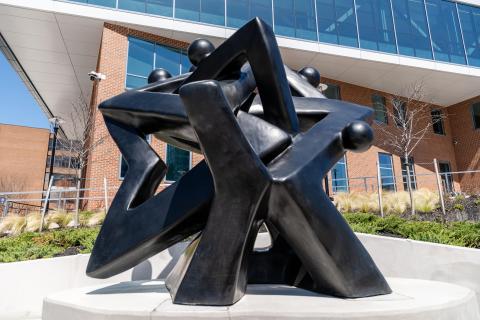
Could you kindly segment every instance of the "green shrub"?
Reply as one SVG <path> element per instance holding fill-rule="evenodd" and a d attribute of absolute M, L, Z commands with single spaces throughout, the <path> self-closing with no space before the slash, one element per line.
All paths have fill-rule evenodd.
<path fill-rule="evenodd" d="M 43 258 L 48 258 L 63 253 L 67 248 L 74 247 L 81 248 L 80 253 L 87 253 L 91 251 L 100 228 L 82 228 L 80 229 L 66 229 L 46 232 L 41 234 L 34 232 L 26 232 L 17 236 L 0 238 L 0 262 L 10 262 Z"/>
<path fill-rule="evenodd" d="M 452 245 L 476 248 L 480 248 L 480 223 L 466 222 L 443 223 L 435 222 L 409 220 L 392 215 L 382 218 L 372 214 L 358 214 L 348 213 L 343 215 L 354 231 L 372 234 L 396 236 L 416 240 Z"/>
<path fill-rule="evenodd" d="M 453 207 L 455 209 L 460 211 L 464 211 L 465 208 L 463 204 L 459 203 L 455 203 Z"/>

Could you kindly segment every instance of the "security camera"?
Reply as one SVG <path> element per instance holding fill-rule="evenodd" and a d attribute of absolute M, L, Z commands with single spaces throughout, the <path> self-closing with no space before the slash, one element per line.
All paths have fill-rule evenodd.
<path fill-rule="evenodd" d="M 92 71 L 88 73 L 88 75 L 91 81 L 100 81 L 106 79 L 106 75 L 93 71 Z"/>

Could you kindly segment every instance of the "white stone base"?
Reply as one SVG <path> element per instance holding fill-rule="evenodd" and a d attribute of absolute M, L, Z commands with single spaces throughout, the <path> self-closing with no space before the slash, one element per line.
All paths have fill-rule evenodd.
<path fill-rule="evenodd" d="M 431 281 L 395 278 L 387 279 L 394 292 L 389 295 L 357 299 L 342 299 L 320 295 L 292 287 L 272 285 L 250 285 L 247 294 L 235 305 L 228 307 L 185 306 L 172 304 L 171 298 L 162 281 L 146 281 L 126 282 L 109 285 L 100 285 L 56 293 L 45 298 L 42 320 L 100 320 L 113 319 L 117 320 L 162 319 L 311 319 L 423 320 L 480 320 L 479 311 L 474 293 L 469 289 L 455 285 Z"/>

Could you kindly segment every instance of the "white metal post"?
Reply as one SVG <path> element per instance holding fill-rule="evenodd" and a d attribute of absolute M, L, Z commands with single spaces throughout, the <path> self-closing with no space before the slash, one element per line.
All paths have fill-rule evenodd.
<path fill-rule="evenodd" d="M 81 182 L 79 178 L 77 181 L 76 199 L 75 206 L 74 228 L 77 228 L 79 223 L 79 214 L 80 196 L 80 190 Z"/>
<path fill-rule="evenodd" d="M 105 176 L 104 178 L 104 194 L 105 208 L 105 212 L 108 212 L 108 193 L 107 180 Z"/>
<path fill-rule="evenodd" d="M 381 217 L 384 217 L 383 203 L 382 194 L 381 174 L 380 170 L 380 166 L 378 161 L 376 162 L 377 170 L 377 183 L 378 197 L 379 207 L 381 215 Z"/>
<path fill-rule="evenodd" d="M 446 212 L 445 207 L 443 193 L 441 179 L 439 171 L 439 168 L 437 159 L 435 157 L 434 161 L 434 165 L 436 178 L 439 195 L 441 204 L 442 212 L 444 216 L 446 216 Z"/>
<path fill-rule="evenodd" d="M 46 196 L 44 200 L 44 204 L 41 215 L 41 219 L 40 223 L 39 232 L 42 232 L 43 230 L 44 219 L 48 205 L 49 199 L 54 177 L 52 176 L 50 179 L 48 187 Z"/>

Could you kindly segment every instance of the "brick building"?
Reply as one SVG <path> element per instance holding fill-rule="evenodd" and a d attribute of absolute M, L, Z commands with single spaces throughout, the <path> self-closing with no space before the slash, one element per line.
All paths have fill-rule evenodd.
<path fill-rule="evenodd" d="M 339 162 L 329 176 L 329 186 L 335 191 L 376 189 L 377 161 L 380 165 L 382 187 L 386 190 L 404 190 L 406 161 L 384 142 L 381 127 L 394 129 L 395 124 L 386 111 L 392 109 L 392 99 L 414 82 L 421 82 L 430 106 L 424 117 L 426 122 L 441 114 L 447 117 L 431 128 L 409 160 L 416 188 L 437 188 L 433 172 L 433 158 L 438 159 L 441 172 L 480 170 L 480 41 L 480 0 L 466 0 L 455 2 L 444 0 L 291 0 L 226 0 L 196 1 L 104 0 L 61 1 L 49 0 L 26 1 L 0 0 L 0 47 L 17 70 L 46 113 L 61 117 L 68 114 L 71 103 L 81 95 L 94 108 L 103 101 L 126 90 L 144 85 L 148 75 L 154 68 L 164 68 L 174 75 L 187 72 L 191 66 L 185 53 L 189 43 L 198 37 L 209 38 L 216 46 L 252 17 L 259 16 L 273 26 L 285 64 L 295 69 L 309 65 L 318 69 L 327 88 L 324 92 L 328 97 L 362 104 L 375 109 L 375 144 L 368 152 L 360 154 L 347 153 L 345 159 Z M 104 176 L 109 186 L 118 187 L 127 168 L 116 146 L 108 136 L 102 117 L 97 113 L 93 140 L 107 139 L 92 152 L 85 174 L 90 188 L 102 189 Z M 165 184 L 174 181 L 203 158 L 199 155 L 175 148 L 152 138 L 151 145 L 169 166 Z M 442 174 L 444 188 L 448 191 L 480 192 L 480 173 Z M 87 75 L 92 69 L 105 75 L 104 81 L 92 83 Z M 68 137 L 69 123 L 63 125 L 62 130 Z"/>
<path fill-rule="evenodd" d="M 12 191 L 16 192 L 23 191 L 35 191 L 42 190 L 46 167 L 45 166 L 48 150 L 48 144 L 50 133 L 48 129 L 36 128 L 4 124 L 0 124 L 0 187 L 5 190 L 0 191 Z"/>

